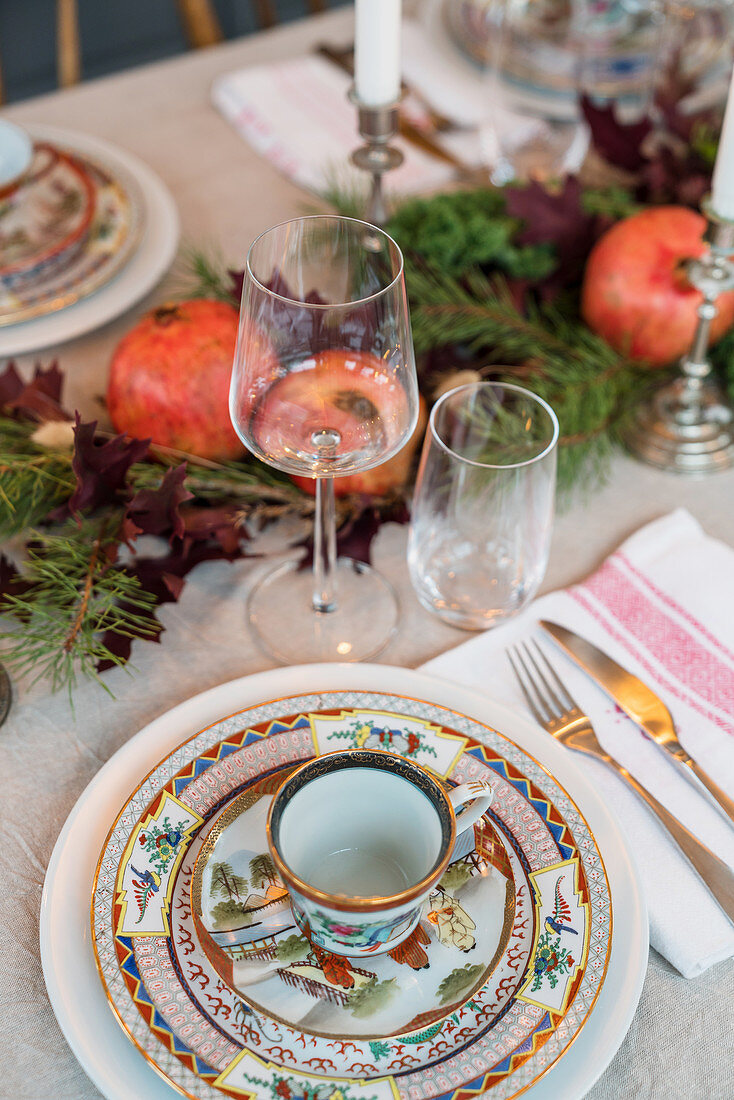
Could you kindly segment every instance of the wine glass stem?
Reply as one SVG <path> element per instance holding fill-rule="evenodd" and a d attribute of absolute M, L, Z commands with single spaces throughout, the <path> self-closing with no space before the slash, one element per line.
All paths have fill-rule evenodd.
<path fill-rule="evenodd" d="M 313 605 L 316 612 L 327 613 L 336 610 L 335 576 L 336 570 L 336 525 L 335 496 L 333 478 L 316 478 L 316 506 L 314 522 L 313 597 Z"/>

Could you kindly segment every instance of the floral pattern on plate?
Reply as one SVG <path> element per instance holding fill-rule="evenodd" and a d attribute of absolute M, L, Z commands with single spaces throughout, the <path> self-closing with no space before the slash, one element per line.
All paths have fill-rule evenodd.
<path fill-rule="evenodd" d="M 72 241 L 73 247 L 55 248 L 51 255 L 44 255 L 34 267 L 26 266 L 6 278 L 0 270 L 0 326 L 18 323 L 64 308 L 94 292 L 112 279 L 129 259 L 140 241 L 144 219 L 142 198 L 137 185 L 131 178 L 119 179 L 102 164 L 78 154 L 70 155 L 44 144 L 43 149 L 52 150 L 70 170 L 74 170 L 74 178 L 83 181 L 90 194 L 85 206 L 80 194 L 71 193 L 59 200 L 62 207 L 72 206 L 77 222 L 85 209 L 87 216 L 83 228 Z M 0 237 L 11 213 L 0 202 Z"/>
<path fill-rule="evenodd" d="M 574 803 L 538 763 L 498 732 L 445 708 L 397 696 L 343 691 L 272 701 L 221 721 L 178 748 L 141 784 L 117 819 L 101 856 L 93 900 L 93 933 L 101 978 L 120 1022 L 143 1053 L 183 1094 L 199 1097 L 221 1094 L 266 1097 L 286 1078 L 294 1088 L 331 1096 L 346 1084 L 365 1099 L 391 1094 L 412 1100 L 490 1090 L 503 1100 L 524 1090 L 558 1059 L 588 1018 L 607 968 L 611 930 L 609 887 L 595 840 Z M 237 996 L 211 965 L 198 940 L 188 897 L 195 860 L 207 833 L 231 797 L 269 778 L 276 788 L 279 770 L 324 750 L 333 720 L 383 728 L 388 727 L 409 741 L 417 733 L 436 751 L 433 770 L 459 783 L 490 775 L 496 787 L 491 819 L 514 866 L 517 910 L 506 949 L 488 981 L 450 1014 L 408 1034 L 368 1038 L 321 1036 L 270 1018 Z M 178 868 L 151 898 L 161 914 L 171 913 L 169 934 L 119 932 L 118 927 L 129 868 L 124 858 L 132 832 L 170 797 L 179 802 L 181 814 L 196 814 L 206 823 L 184 840 Z M 557 934 L 575 945 L 553 961 L 542 938 L 548 931 L 546 916 L 563 926 L 569 913 L 576 933 Z M 186 825 L 168 813 L 173 836 Z M 134 860 L 139 882 L 149 867 Z M 563 905 L 555 903 L 558 882 Z"/>

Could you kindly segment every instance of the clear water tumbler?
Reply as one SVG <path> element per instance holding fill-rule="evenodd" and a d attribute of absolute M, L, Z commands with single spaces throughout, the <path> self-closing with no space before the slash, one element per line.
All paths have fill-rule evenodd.
<path fill-rule="evenodd" d="M 537 591 L 547 566 L 554 511 L 558 420 L 547 402 L 517 385 L 482 382 L 459 387 L 442 396 L 433 408 L 424 445 L 413 501 L 408 553 L 411 581 L 422 604 L 452 625 L 467 629 L 484 630 L 517 613 Z"/>

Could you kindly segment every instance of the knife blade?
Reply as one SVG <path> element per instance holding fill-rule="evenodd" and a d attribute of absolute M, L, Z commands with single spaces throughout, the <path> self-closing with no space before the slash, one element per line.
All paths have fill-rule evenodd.
<path fill-rule="evenodd" d="M 557 623 L 541 619 L 540 626 L 558 643 L 568 656 L 602 688 L 640 728 L 680 766 L 687 778 L 693 782 L 700 781 L 730 821 L 734 824 L 734 801 L 708 775 L 683 747 L 678 740 L 673 720 L 668 709 L 655 693 L 635 675 L 620 665 L 591 642 Z"/>

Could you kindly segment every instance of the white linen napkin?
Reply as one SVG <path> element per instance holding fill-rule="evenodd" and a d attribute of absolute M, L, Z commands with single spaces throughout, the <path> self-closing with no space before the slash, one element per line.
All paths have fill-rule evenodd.
<path fill-rule="evenodd" d="M 352 79 L 329 60 L 314 54 L 228 73 L 214 80 L 211 91 L 212 102 L 250 145 L 298 185 L 321 194 L 336 183 L 341 188 L 366 187 L 365 174 L 351 166 L 350 155 L 359 142 L 355 107 L 346 98 Z M 404 99 L 400 110 L 419 128 L 426 127 L 432 139 L 470 170 L 485 165 L 506 130 L 517 137 L 518 129 L 533 129 L 533 121 L 508 112 L 492 110 L 492 128 L 480 133 L 490 114 L 491 90 L 481 68 L 464 57 L 445 29 L 438 5 L 428 6 L 423 21 L 404 19 L 402 27 L 402 71 L 410 91 Z M 396 195 L 440 190 L 456 179 L 456 168 L 409 142 L 397 137 L 396 142 L 406 156 L 402 166 L 384 175 L 385 190 Z M 439 134 L 432 131 L 426 109 L 427 103 L 457 123 L 457 128 Z M 567 164 L 574 171 L 581 161 Z M 578 148 L 581 160 L 585 150 Z"/>
<path fill-rule="evenodd" d="M 734 868 L 734 827 L 658 748 L 536 625 L 541 618 L 556 621 L 594 642 L 656 692 L 670 709 L 682 745 L 730 796 L 734 796 L 734 550 L 707 536 L 689 513 L 680 509 L 642 528 L 605 561 L 601 568 L 581 584 L 540 597 L 507 624 L 477 636 L 422 666 L 427 671 L 476 687 L 511 707 L 528 711 L 505 653 L 507 645 L 532 637 L 537 638 L 573 697 L 590 717 L 601 744 L 712 850 Z M 618 820 L 637 859 L 647 897 L 651 944 L 686 977 L 695 977 L 716 962 L 734 955 L 734 929 L 652 812 L 619 778 L 598 761 L 575 757 Z"/>
<path fill-rule="evenodd" d="M 255 149 L 284 174 L 300 186 L 318 193 L 337 183 L 341 188 L 359 187 L 366 189 L 365 173 L 351 166 L 350 154 L 359 144 L 356 109 L 346 98 L 352 79 L 330 62 L 318 56 L 306 56 L 286 61 L 253 67 L 226 74 L 215 80 L 211 92 L 213 103 Z M 405 156 L 403 165 L 385 175 L 385 189 L 393 193 L 411 193 L 446 186 L 455 175 L 454 168 L 399 138 L 395 140 Z"/>

